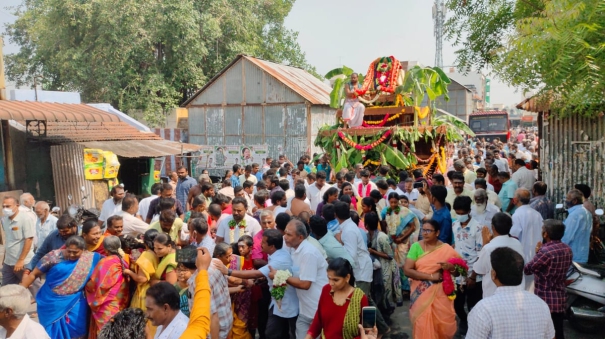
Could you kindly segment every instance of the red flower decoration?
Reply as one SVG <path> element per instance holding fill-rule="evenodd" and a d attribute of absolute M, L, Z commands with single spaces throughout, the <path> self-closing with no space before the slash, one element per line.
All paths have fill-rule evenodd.
<path fill-rule="evenodd" d="M 450 300 L 454 300 L 456 297 L 456 287 L 450 272 L 448 270 L 444 270 L 443 273 L 443 284 L 442 284 L 444 292 Z M 463 276 L 467 276 L 468 266 L 465 261 L 460 258 L 452 258 L 448 260 L 448 263 L 452 264 L 458 273 Z"/>

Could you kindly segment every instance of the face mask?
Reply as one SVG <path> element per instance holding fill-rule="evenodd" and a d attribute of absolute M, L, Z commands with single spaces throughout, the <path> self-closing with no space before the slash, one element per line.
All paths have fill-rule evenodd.
<path fill-rule="evenodd" d="M 12 209 L 8 208 L 3 208 L 3 215 L 9 217 L 13 216 L 14 215 L 14 211 Z"/>
<path fill-rule="evenodd" d="M 478 213 L 482 213 L 486 211 L 487 204 L 476 204 L 476 210 Z"/>
<path fill-rule="evenodd" d="M 458 215 L 457 220 L 458 221 L 461 223 L 466 223 L 469 219 L 469 215 L 467 214 L 465 215 Z"/>
<path fill-rule="evenodd" d="M 565 203 L 567 208 L 569 208 L 573 207 L 573 202 L 571 201 L 567 201 L 566 199 Z"/>

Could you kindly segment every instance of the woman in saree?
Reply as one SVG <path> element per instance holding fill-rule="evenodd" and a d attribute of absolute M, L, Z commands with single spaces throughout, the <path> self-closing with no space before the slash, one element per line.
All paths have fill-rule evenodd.
<path fill-rule="evenodd" d="M 103 246 L 104 236 L 98 223 L 98 219 L 94 218 L 88 218 L 82 225 L 82 236 L 86 244 L 87 250 L 91 252 L 96 252 L 105 257 L 107 254 Z"/>
<path fill-rule="evenodd" d="M 394 257 L 394 252 L 391 244 L 391 240 L 388 235 L 378 229 L 379 221 L 378 215 L 372 212 L 367 214 L 365 218 L 366 227 L 369 235 L 369 253 L 377 257 L 381 265 L 385 291 L 384 295 L 385 303 L 378 302 L 378 305 L 386 305 L 388 308 L 387 312 L 380 311 L 383 315 L 392 313 L 396 307 L 403 305 L 400 272 Z"/>
<path fill-rule="evenodd" d="M 232 295 L 231 298 L 233 306 L 233 325 L 230 337 L 232 339 L 252 339 L 250 331 L 256 329 L 257 314 L 256 310 L 257 306 L 256 302 L 260 299 L 260 289 L 254 293 L 253 289 L 247 289 L 241 292 Z M 247 235 L 239 237 L 236 250 L 234 249 L 229 267 L 232 270 L 255 270 L 251 257 L 251 252 L 253 244 L 253 238 Z M 242 283 L 250 285 L 247 280 L 242 280 Z M 258 300 L 253 300 L 255 296 Z"/>
<path fill-rule="evenodd" d="M 86 337 L 88 328 L 88 306 L 84 292 L 85 286 L 92 274 L 94 269 L 101 257 L 98 253 L 86 251 L 86 244 L 82 238 L 74 235 L 67 239 L 64 248 L 52 251 L 45 255 L 30 274 L 25 276 L 21 284 L 26 288 L 30 286 L 36 278 L 46 274 L 46 281 L 36 296 L 38 316 L 40 323 L 45 329 L 49 336 L 54 339 L 82 339 Z"/>
<path fill-rule="evenodd" d="M 457 330 L 456 317 L 452 301 L 448 297 L 443 290 L 442 281 L 442 273 L 444 269 L 454 273 L 454 266 L 446 261 L 459 255 L 451 246 L 438 240 L 441 225 L 433 220 L 428 220 L 423 223 L 421 230 L 423 239 L 413 244 L 408 254 L 404 268 L 405 273 L 411 280 L 410 313 L 410 317 L 413 328 L 413 339 L 436 339 L 453 338 Z"/>
<path fill-rule="evenodd" d="M 401 280 L 401 289 L 409 294 L 410 288 L 409 283 L 403 271 L 403 267 L 408 253 L 410 236 L 419 228 L 420 224 L 416 215 L 406 207 L 400 205 L 400 199 L 397 193 L 393 192 L 388 195 L 388 200 L 389 206 L 384 208 L 381 212 L 382 218 L 386 223 L 387 227 L 387 233 L 390 239 L 394 253 L 395 261 L 400 270 Z"/>
<path fill-rule="evenodd" d="M 338 197 L 340 199 L 343 195 L 347 195 L 350 196 L 351 202 L 351 210 L 359 211 L 358 210 L 358 202 L 354 194 L 353 187 L 351 183 L 345 181 L 342 185 L 340 193 Z"/>
<path fill-rule="evenodd" d="M 317 338 L 323 331 L 323 337 L 331 339 L 353 339 L 360 338 L 360 334 L 358 325 L 361 323 L 361 312 L 363 307 L 368 306 L 368 300 L 362 290 L 355 287 L 355 279 L 352 266 L 346 259 L 338 258 L 333 260 L 329 263 L 327 271 L 329 284 L 323 287 L 320 297 L 316 313 L 305 338 L 310 339 Z"/>
<path fill-rule="evenodd" d="M 107 253 L 107 257 L 100 260 L 85 288 L 87 301 L 92 313 L 90 323 L 88 339 L 96 339 L 104 324 L 108 323 L 115 314 L 129 306 L 129 287 L 128 280 L 123 273 L 124 269 L 129 267 L 127 261 L 124 259 L 125 255 L 121 250 L 121 243 L 119 238 L 115 236 L 109 236 L 104 239 L 103 246 Z"/>

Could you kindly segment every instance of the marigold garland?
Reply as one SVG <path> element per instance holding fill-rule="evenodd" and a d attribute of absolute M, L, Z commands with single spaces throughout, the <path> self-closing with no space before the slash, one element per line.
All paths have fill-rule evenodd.
<path fill-rule="evenodd" d="M 381 161 L 376 161 L 369 159 L 368 160 L 367 159 L 363 165 L 365 167 L 369 165 L 370 164 L 377 166 L 381 165 Z"/>
<path fill-rule="evenodd" d="M 441 154 L 441 156 L 438 163 L 439 169 L 442 174 L 445 174 L 447 171 L 447 161 L 445 149 L 442 145 L 440 148 Z"/>
<path fill-rule="evenodd" d="M 365 151 L 373 149 L 375 147 L 383 142 L 390 136 L 391 132 L 391 130 L 387 130 L 382 137 L 368 145 L 363 145 L 358 144 L 346 137 L 342 131 L 338 131 L 338 136 L 347 144 L 352 147 L 353 147 L 358 150 Z"/>
<path fill-rule="evenodd" d="M 429 106 L 421 107 L 415 106 L 415 110 L 417 114 L 419 119 L 425 119 L 428 115 L 430 111 L 430 110 Z"/>
<path fill-rule="evenodd" d="M 387 121 L 388 122 L 389 122 L 394 120 L 400 117 L 402 113 L 398 113 L 392 116 L 388 114 L 386 114 L 382 121 L 363 121 L 362 124 L 365 127 L 383 127 Z M 375 126 L 370 126 L 373 125 Z"/>

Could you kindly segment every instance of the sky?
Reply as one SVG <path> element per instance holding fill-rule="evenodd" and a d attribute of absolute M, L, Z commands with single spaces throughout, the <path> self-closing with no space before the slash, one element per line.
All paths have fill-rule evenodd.
<path fill-rule="evenodd" d="M 432 7 L 433 0 L 383 0 L 379 2 L 364 0 L 297 0 L 285 23 L 286 27 L 299 32 L 298 41 L 302 49 L 306 54 L 307 61 L 317 69 L 320 74 L 325 74 L 330 70 L 345 65 L 361 73 L 366 73 L 369 64 L 379 56 L 394 56 L 400 60 L 417 61 L 424 65 L 433 65 L 435 57 L 435 40 L 433 32 Z M 488 75 L 492 79 L 491 92 L 491 103 L 514 106 L 522 100 L 522 95 L 493 77 Z M 15 20 L 6 7 L 19 5 L 23 0 L 0 0 L 0 32 L 5 33 L 5 24 Z M 444 68 L 447 72 L 449 67 L 455 63 L 455 49 L 448 40 L 443 42 L 443 54 Z M 5 38 L 4 54 L 18 52 L 18 47 L 10 44 Z"/>

